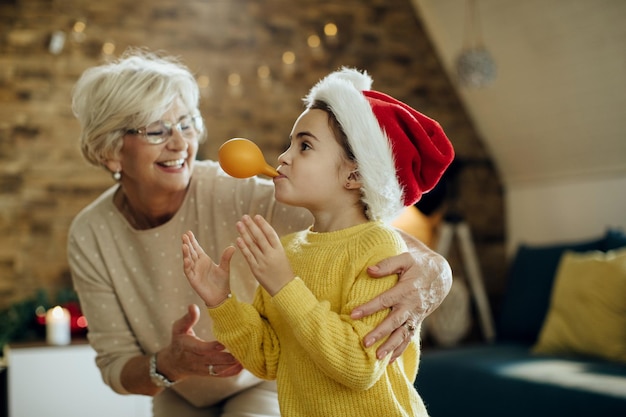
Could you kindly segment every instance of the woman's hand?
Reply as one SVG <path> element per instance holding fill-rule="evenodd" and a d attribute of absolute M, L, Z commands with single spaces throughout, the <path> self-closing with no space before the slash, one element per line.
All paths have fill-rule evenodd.
<path fill-rule="evenodd" d="M 216 341 L 207 342 L 197 337 L 193 329 L 200 316 L 199 307 L 193 304 L 188 307 L 188 312 L 173 324 L 171 342 L 169 346 L 159 352 L 157 363 L 158 370 L 172 381 L 176 381 L 189 376 L 203 376 L 226 377 L 237 375 L 243 368 L 239 362 L 229 353 L 224 351 L 225 347 Z"/>
<path fill-rule="evenodd" d="M 406 348 L 419 324 L 433 311 L 439 306 L 449 292 L 452 281 L 452 275 L 450 267 L 445 258 L 431 250 L 427 246 L 415 239 L 403 233 L 403 237 L 409 246 L 410 252 L 386 259 L 367 269 L 371 277 L 381 277 L 395 274 L 399 275 L 398 283 L 392 288 L 353 310 L 351 315 L 352 319 L 358 319 L 384 309 L 391 308 L 389 315 L 373 330 L 364 337 L 364 345 L 367 347 L 388 336 L 390 337 L 377 349 L 377 358 L 384 358 L 388 352 L 392 352 L 391 362 L 398 358 Z"/>
<path fill-rule="evenodd" d="M 269 294 L 273 296 L 285 285 L 295 278 L 279 237 L 274 229 L 262 216 L 258 215 L 253 219 L 246 215 L 236 224 L 240 236 L 237 240 L 237 244 L 257 281 L 262 285 Z"/>
<path fill-rule="evenodd" d="M 199 320 L 200 314 L 199 307 L 193 304 L 188 306 L 188 312 L 173 324 L 170 344 L 157 353 L 157 370 L 171 381 L 176 382 L 191 376 L 229 377 L 239 374 L 244 367 L 229 353 L 224 351 L 225 347 L 216 341 L 207 342 L 197 337 L 193 329 Z M 130 393 L 154 396 L 161 392 L 162 388 L 156 387 L 150 379 L 148 370 L 149 356 L 141 355 L 130 359 L 124 366 L 121 373 L 122 385 Z"/>
<path fill-rule="evenodd" d="M 225 249 L 222 255 L 219 265 L 216 265 L 208 255 L 204 251 L 190 230 L 182 236 L 183 268 L 185 275 L 193 288 L 203 300 L 208 307 L 213 307 L 218 305 L 225 301 L 230 294 L 230 284 L 229 280 L 230 262 L 235 250 L 232 246 Z"/>

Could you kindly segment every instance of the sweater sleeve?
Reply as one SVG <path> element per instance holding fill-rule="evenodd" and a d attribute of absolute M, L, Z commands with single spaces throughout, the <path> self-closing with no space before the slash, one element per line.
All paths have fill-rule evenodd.
<path fill-rule="evenodd" d="M 377 295 L 393 286 L 397 281 L 396 275 L 373 279 L 367 275 L 366 267 L 399 252 L 391 247 L 377 247 L 375 253 L 370 252 L 366 257 L 354 261 L 364 266 L 348 291 L 347 300 L 339 313 L 332 311 L 328 302 L 318 300 L 301 279 L 295 279 L 279 291 L 272 299 L 272 303 L 289 324 L 298 342 L 322 371 L 332 379 L 352 389 L 364 390 L 373 386 L 385 371 L 390 355 L 381 360 L 376 358 L 376 350 L 383 340 L 368 348 L 362 345 L 363 337 L 368 333 L 386 317 L 389 310 L 381 311 L 359 320 L 350 319 L 350 314 L 353 308 L 370 300 Z"/>
<path fill-rule="evenodd" d="M 74 286 L 79 296 L 82 310 L 89 323 L 88 339 L 97 353 L 96 362 L 105 383 L 119 394 L 129 394 L 121 382 L 121 373 L 124 366 L 129 359 L 141 353 L 140 349 L 126 319 L 124 312 L 111 282 L 106 268 L 101 257 L 93 255 L 99 253 L 94 240 L 89 238 L 93 233 L 86 222 L 78 221 L 73 224 L 69 233 L 68 244 L 68 259 Z"/>
<path fill-rule="evenodd" d="M 253 305 L 240 302 L 234 295 L 218 307 L 208 309 L 210 315 L 213 320 L 213 330 L 217 339 L 226 346 L 231 353 L 237 358 L 246 369 L 259 378 L 271 380 L 276 379 L 277 370 L 280 352 L 280 347 L 277 335 L 267 319 L 263 316 L 264 306 L 262 292 L 259 286 L 255 294 Z"/>

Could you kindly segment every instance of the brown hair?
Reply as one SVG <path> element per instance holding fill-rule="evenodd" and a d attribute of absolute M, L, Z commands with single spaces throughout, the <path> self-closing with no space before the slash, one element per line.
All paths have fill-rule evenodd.
<path fill-rule="evenodd" d="M 329 118 L 329 124 L 334 134 L 337 141 L 341 146 L 344 149 L 346 157 L 351 161 L 356 161 L 354 154 L 348 140 L 347 136 L 344 131 L 341 125 L 337 119 L 331 107 L 325 102 L 320 100 L 317 100 L 308 107 L 311 109 L 316 109 L 324 111 L 328 114 Z"/>

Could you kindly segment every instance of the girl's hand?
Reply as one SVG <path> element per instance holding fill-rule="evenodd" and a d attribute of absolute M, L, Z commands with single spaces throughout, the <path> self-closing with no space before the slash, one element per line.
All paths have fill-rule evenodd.
<path fill-rule="evenodd" d="M 208 307 L 214 307 L 224 302 L 230 293 L 229 273 L 230 267 L 230 261 L 234 253 L 235 248 L 231 246 L 226 248 L 223 253 L 219 265 L 216 265 L 200 246 L 192 232 L 189 231 L 182 236 L 183 267 L 184 272 L 192 287 L 203 300 Z"/>
<path fill-rule="evenodd" d="M 262 216 L 258 215 L 253 219 L 246 214 L 236 226 L 240 236 L 237 240 L 237 244 L 257 281 L 273 296 L 285 285 L 293 279 L 294 275 L 279 238 L 275 230 Z"/>

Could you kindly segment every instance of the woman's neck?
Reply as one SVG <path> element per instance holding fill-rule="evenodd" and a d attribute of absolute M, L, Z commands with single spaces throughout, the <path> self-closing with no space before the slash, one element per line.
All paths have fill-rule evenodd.
<path fill-rule="evenodd" d="M 131 225 L 138 230 L 145 230 L 157 227 L 169 221 L 176 213 L 181 206 L 184 199 L 185 193 L 181 193 L 181 196 L 173 196 L 166 198 L 152 198 L 147 200 L 139 196 L 129 196 L 124 190 L 121 185 L 116 192 L 114 198 L 114 203 L 118 209 Z"/>

